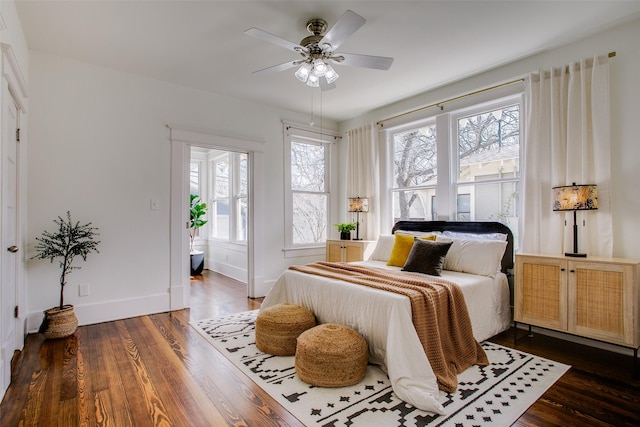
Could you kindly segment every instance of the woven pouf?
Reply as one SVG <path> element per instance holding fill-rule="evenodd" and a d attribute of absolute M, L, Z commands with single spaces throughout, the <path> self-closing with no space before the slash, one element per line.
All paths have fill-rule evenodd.
<path fill-rule="evenodd" d="M 368 357 L 368 346 L 364 338 L 356 331 L 343 325 L 333 324 L 322 324 L 306 331 L 298 337 L 295 364 L 296 372 L 301 380 L 309 384 L 322 387 L 342 387 L 356 384 L 362 380 L 366 373 Z"/>
<path fill-rule="evenodd" d="M 296 350 L 296 339 L 300 334 L 316 325 L 316 321 L 313 313 L 307 309 L 298 305 L 287 303 L 282 303 L 261 310 L 256 319 L 255 331 L 256 347 L 261 351 L 268 354 L 280 356 L 290 356 L 295 354 Z"/>

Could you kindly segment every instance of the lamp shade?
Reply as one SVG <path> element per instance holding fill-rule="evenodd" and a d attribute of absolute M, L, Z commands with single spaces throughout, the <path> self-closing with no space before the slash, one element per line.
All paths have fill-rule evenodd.
<path fill-rule="evenodd" d="M 593 210 L 598 209 L 598 197 L 597 186 L 592 184 L 584 185 L 576 185 L 574 182 L 573 185 L 567 186 L 552 187 L 553 195 L 553 211 L 559 211 Z"/>
<path fill-rule="evenodd" d="M 367 212 L 369 211 L 368 198 L 363 198 L 358 197 L 354 198 L 349 198 L 349 203 L 348 212 Z"/>

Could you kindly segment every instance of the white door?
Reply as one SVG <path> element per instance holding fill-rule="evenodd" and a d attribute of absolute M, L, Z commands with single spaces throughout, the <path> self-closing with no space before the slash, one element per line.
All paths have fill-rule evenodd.
<path fill-rule="evenodd" d="M 2 209 L 1 214 L 2 230 L 1 239 L 2 243 L 1 272 L 0 317 L 0 398 L 3 396 L 11 380 L 11 361 L 15 350 L 19 349 L 17 341 L 17 332 L 18 320 L 15 315 L 18 287 L 18 264 L 19 260 L 18 221 L 18 143 L 17 139 L 18 119 L 17 109 L 9 92 L 6 81 L 3 81 L 2 132 L 1 169 L 2 173 L 1 200 Z"/>

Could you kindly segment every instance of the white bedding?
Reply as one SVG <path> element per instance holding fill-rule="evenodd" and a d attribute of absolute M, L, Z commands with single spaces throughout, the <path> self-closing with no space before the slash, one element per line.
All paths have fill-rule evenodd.
<path fill-rule="evenodd" d="M 435 377 L 412 323 L 410 300 L 405 296 L 338 280 L 287 270 L 282 275 L 262 302 L 262 309 L 284 302 L 302 305 L 314 313 L 319 323 L 337 323 L 351 327 L 363 335 L 369 344 L 369 362 L 380 366 L 387 371 L 395 393 L 401 399 L 423 410 L 444 414 L 444 409 L 439 400 L 440 395 Z M 494 278 L 444 270 L 441 277 L 456 282 L 461 286 L 467 304 L 475 338 L 480 342 L 508 328 L 511 322 L 509 290 L 506 276 L 500 272 Z M 398 267 L 388 267 L 384 261 L 365 261 L 356 264 L 400 270 Z"/>

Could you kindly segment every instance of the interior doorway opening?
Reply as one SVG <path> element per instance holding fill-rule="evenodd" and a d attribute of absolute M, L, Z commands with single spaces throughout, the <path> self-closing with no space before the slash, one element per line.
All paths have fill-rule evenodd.
<path fill-rule="evenodd" d="M 226 149 L 196 146 L 191 146 L 188 177 L 190 198 L 204 205 L 205 214 L 200 218 L 204 220 L 203 226 L 190 228 L 191 248 L 195 253 L 191 253 L 191 258 L 197 261 L 192 263 L 191 280 L 202 280 L 200 269 L 196 268 L 199 264 L 199 259 L 203 257 L 203 269 L 233 279 L 233 283 L 242 283 L 246 289 L 248 278 L 248 247 L 250 243 L 249 222 L 250 199 L 249 194 L 249 182 L 251 181 L 248 152 L 232 151 Z"/>

